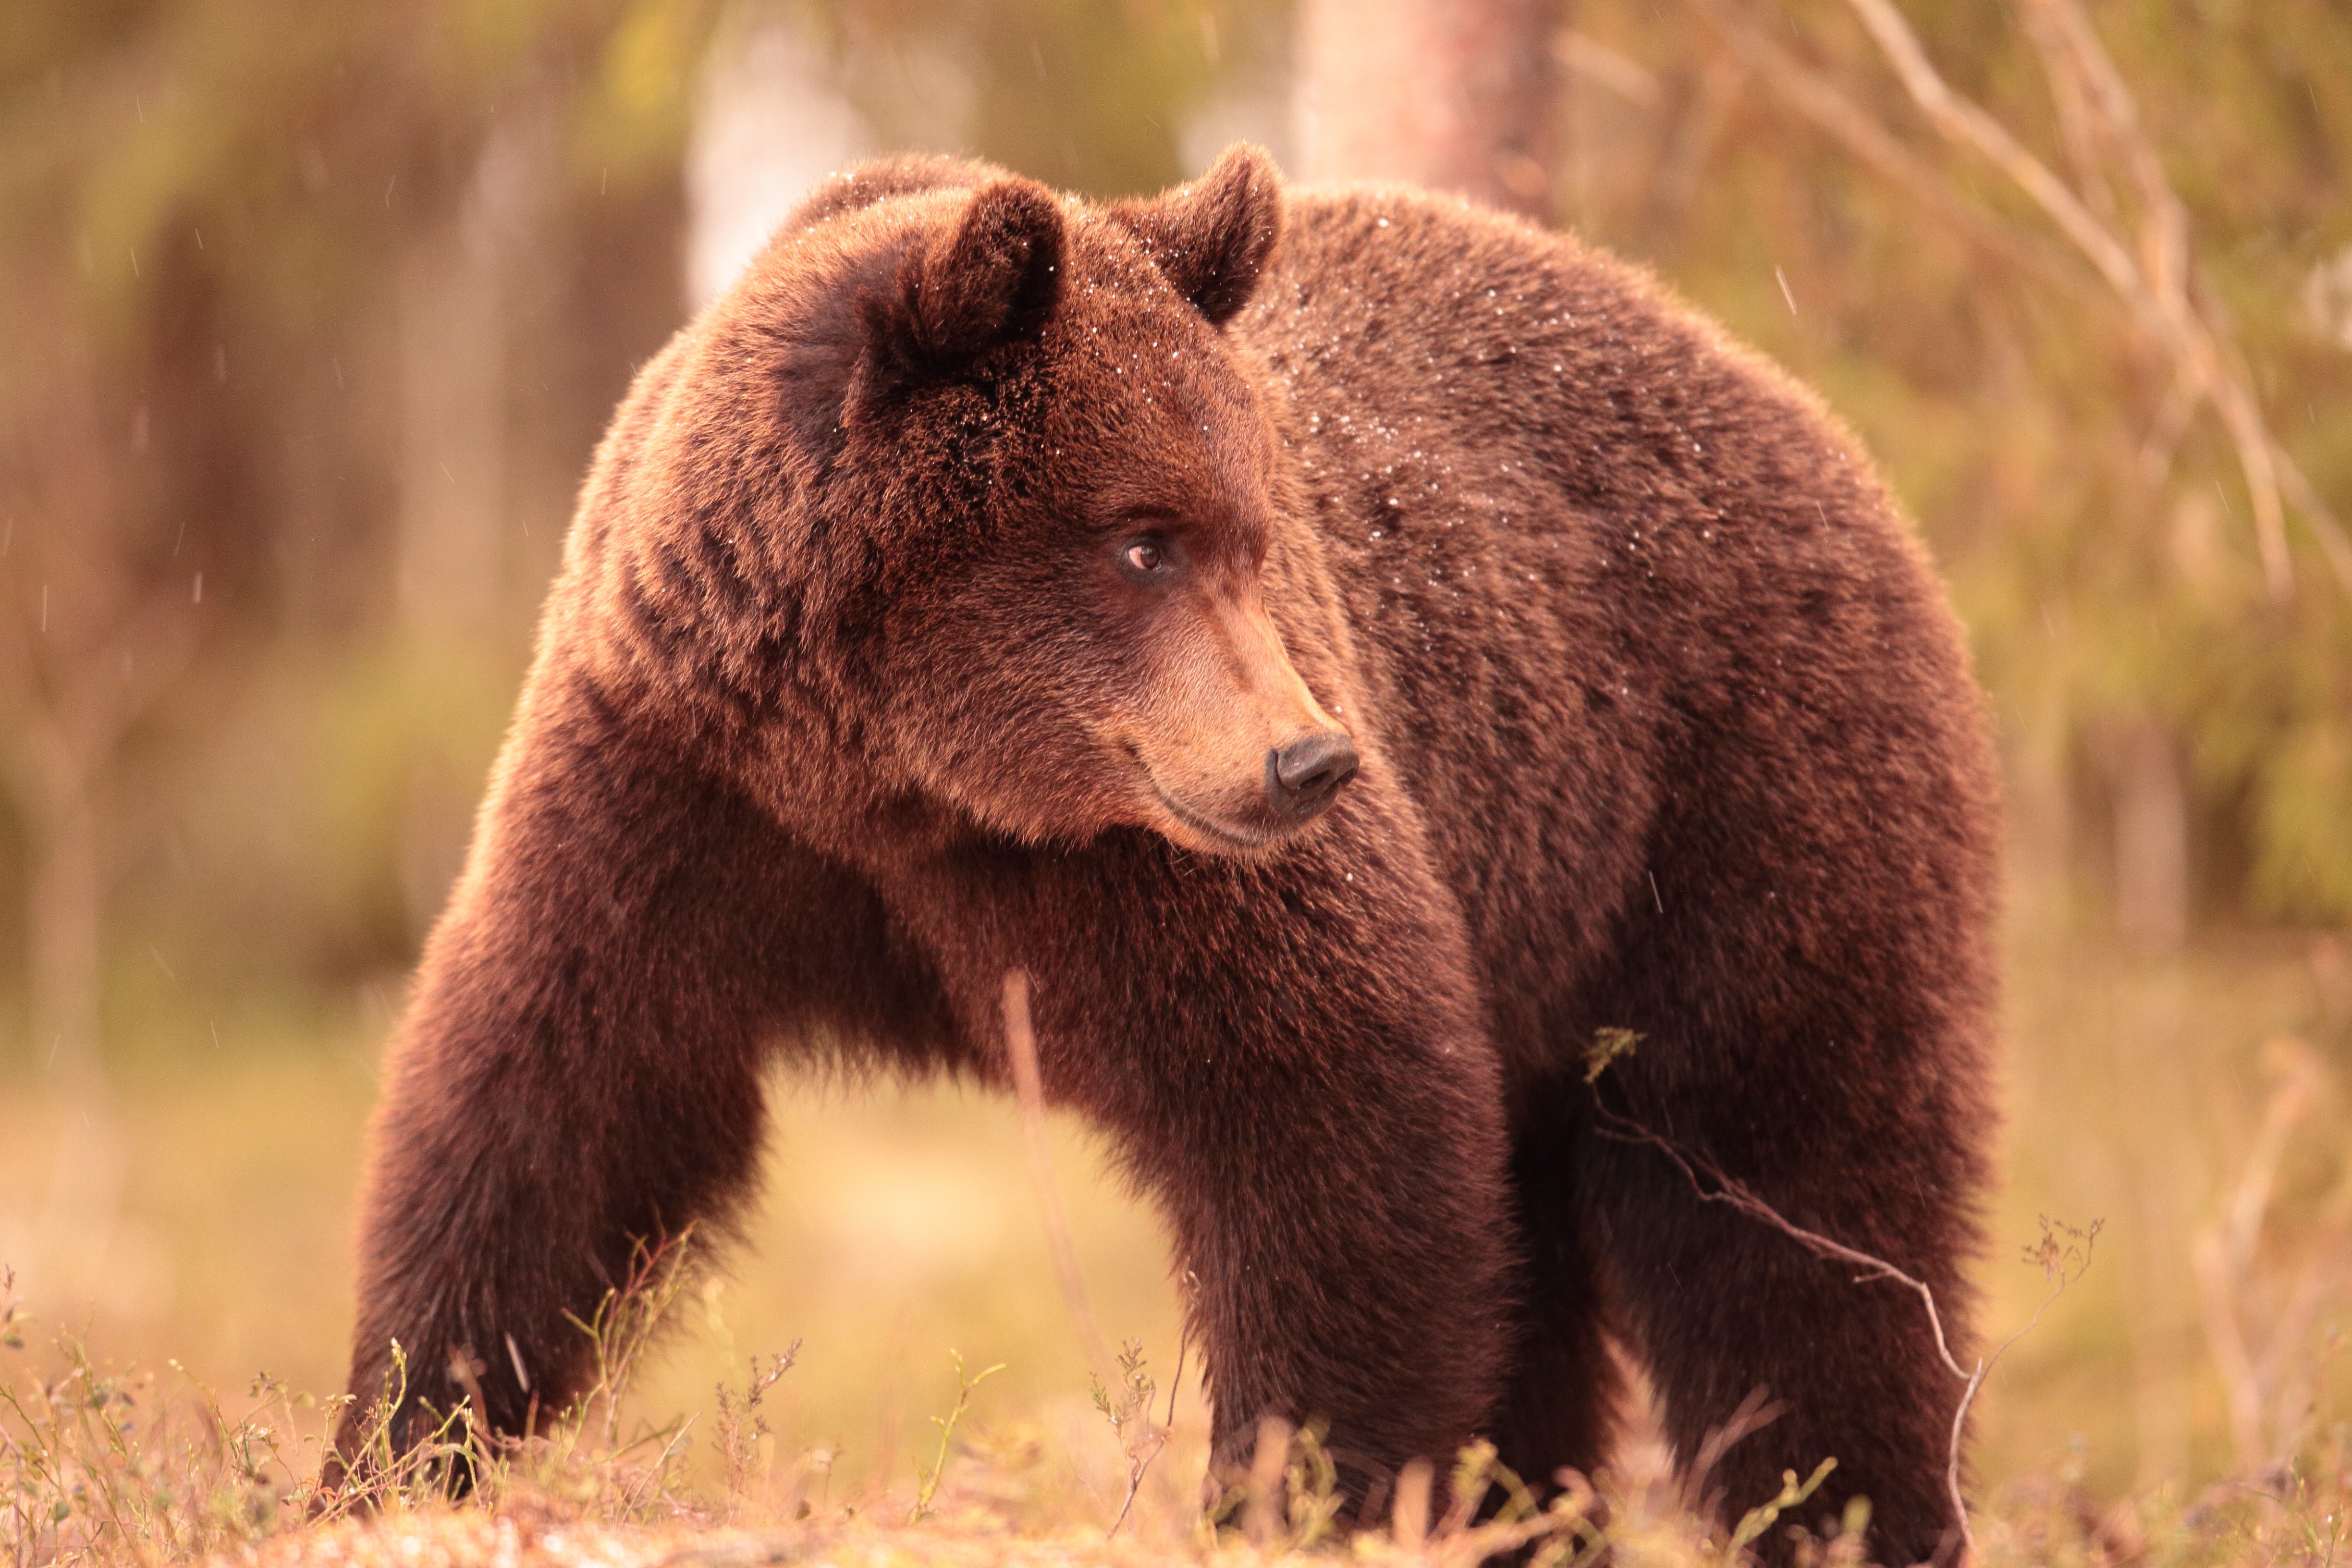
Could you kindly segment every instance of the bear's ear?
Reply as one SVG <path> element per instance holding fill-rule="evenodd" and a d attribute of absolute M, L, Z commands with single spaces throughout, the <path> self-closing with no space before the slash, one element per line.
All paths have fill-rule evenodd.
<path fill-rule="evenodd" d="M 1060 294 L 1066 238 L 1062 210 L 1050 194 L 1034 182 L 1004 178 L 976 189 L 953 236 L 920 244 L 903 257 L 891 287 L 866 296 L 860 304 L 873 353 L 901 375 L 950 372 L 1001 342 L 1034 335 L 1052 314 Z"/>
<path fill-rule="evenodd" d="M 1109 215 L 1132 231 L 1171 285 L 1213 324 L 1222 325 L 1247 304 L 1279 237 L 1282 207 L 1281 176 L 1265 151 L 1244 142 L 1227 148 L 1195 184 L 1148 201 L 1114 204 Z"/>

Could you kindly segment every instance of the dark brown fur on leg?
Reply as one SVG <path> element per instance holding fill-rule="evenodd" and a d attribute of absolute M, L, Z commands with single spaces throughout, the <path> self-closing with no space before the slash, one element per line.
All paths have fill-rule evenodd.
<path fill-rule="evenodd" d="M 1639 1034 L 1633 1054 L 1607 1067 L 1591 1091 L 1605 1110 L 1587 1148 L 1588 1204 L 1664 1408 L 1669 1439 L 1686 1463 L 1750 1391 L 1762 1391 L 1780 1414 L 1727 1450 L 1709 1480 L 1733 1519 L 1832 1457 L 1838 1466 L 1794 1523 L 1833 1526 L 1847 1498 L 1869 1499 L 1873 1560 L 1904 1564 L 1949 1554 L 1960 1537 L 1945 1476 L 1962 1384 L 1938 1354 L 1934 1328 L 1916 1292 L 1822 1256 L 1768 1220 L 1700 1197 L 1699 1186 L 1727 1175 L 1790 1224 L 1889 1263 L 1929 1285 L 1952 1352 L 1969 1365 L 1972 1297 L 1960 1272 L 1979 1243 L 1971 1196 L 1983 1184 L 1980 1046 L 1990 961 L 1982 940 L 1990 882 L 1969 817 L 1976 785 L 1890 758 L 1871 778 L 1861 817 L 1810 812 L 1767 754 L 1712 766 L 1736 791 L 1696 805 L 1700 814 L 1737 805 L 1749 821 L 1780 819 L 1770 849 L 1729 839 L 1722 824 L 1668 818 L 1652 853 L 1665 896 L 1633 919 L 1629 949 L 1641 955 L 1585 1000 L 1590 1016 Z M 1848 715 L 1863 734 L 1951 706 L 1889 677 L 1875 698 L 1849 697 Z M 1963 921 L 1917 921 L 1901 913 L 1942 902 L 1973 911 Z M 1901 860 L 1876 855 L 1873 819 L 1913 847 Z M 1801 963 L 1782 946 L 1791 920 L 1814 932 Z M 1789 1539 L 1779 1531 L 1756 1544 L 1768 1562 L 1787 1557 Z M 1781 984 L 1763 993 L 1753 977 L 1775 971 Z M 1672 1143 L 1691 1173 L 1646 1138 Z"/>
<path fill-rule="evenodd" d="M 1581 1154 L 1590 1133 L 1581 1102 L 1586 1088 L 1580 1079 L 1519 1091 L 1511 1166 L 1512 1206 L 1521 1238 L 1526 1284 L 1517 1316 L 1515 1360 L 1503 1403 L 1492 1430 L 1498 1459 L 1541 1500 L 1554 1494 L 1562 1468 L 1591 1478 L 1609 1453 L 1622 1393 L 1605 1332 L 1606 1312 L 1600 1266 L 1579 1188 Z"/>
<path fill-rule="evenodd" d="M 1960 1538 L 1944 1480 L 1954 1415 L 1964 1388 L 1937 1357 L 1932 1331 L 1916 1292 L 1885 1280 L 1857 1280 L 1853 1265 L 1819 1258 L 1778 1230 L 1726 1206 L 1696 1203 L 1678 1215 L 1642 1198 L 1640 1233 L 1622 1247 L 1629 1317 L 1643 1325 L 1643 1349 L 1664 1404 L 1667 1438 L 1685 1463 L 1728 1424 L 1747 1393 L 1761 1394 L 1775 1413 L 1762 1426 L 1731 1442 L 1703 1483 L 1727 1521 L 1774 1497 L 1789 1470 L 1805 1478 L 1825 1458 L 1839 1461 L 1819 1491 L 1753 1547 L 1767 1563 L 1789 1559 L 1790 1525 L 1833 1533 L 1848 1498 L 1869 1499 L 1871 1560 L 1896 1564 L 1948 1560 Z M 1810 1228 L 1870 1237 L 1871 1249 L 1941 1285 L 1938 1305 L 1948 1332 L 1966 1342 L 1965 1299 L 1948 1252 L 1932 1240 L 1905 1247 L 1852 1207 L 1816 1212 L 1784 1197 Z M 1622 1188 L 1654 1180 L 1666 1157 L 1644 1144 L 1615 1151 Z"/>

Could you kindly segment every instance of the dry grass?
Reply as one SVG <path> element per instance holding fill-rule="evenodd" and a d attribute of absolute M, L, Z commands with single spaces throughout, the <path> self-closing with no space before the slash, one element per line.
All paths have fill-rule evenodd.
<path fill-rule="evenodd" d="M 629 1384 L 698 1279 L 683 1243 L 643 1255 L 635 1276 L 580 1328 L 594 1341 L 597 1377 L 588 1395 L 527 1441 L 487 1439 L 457 1411 L 430 1443 L 403 1457 L 382 1441 L 390 1388 L 369 1428 L 375 1482 L 328 1498 L 314 1479 L 342 1397 L 319 1401 L 263 1378 L 232 1414 L 215 1393 L 184 1373 L 121 1374 L 98 1363 L 70 1331 L 52 1336 L 49 1371 L 16 1377 L 0 1393 L 0 1544 L 10 1568 L 64 1563 L 147 1565 L 192 1562 L 436 1568 L 440 1564 L 553 1565 L 954 1564 L 1267 1564 L 1340 1554 L 1369 1563 L 1471 1564 L 1515 1549 L 1555 1568 L 1596 1563 L 1706 1568 L 1738 1563 L 1768 1531 L 1795 1532 L 1801 1563 L 1859 1564 L 1866 1509 L 1808 1522 L 1803 1505 L 1832 1464 L 1749 1506 L 1728 1532 L 1701 1517 L 1706 1475 L 1678 1484 L 1654 1442 L 1637 1444 L 1621 1468 L 1538 1510 L 1485 1446 L 1465 1451 L 1449 1478 L 1409 1470 L 1386 1519 L 1342 1519 L 1315 1435 L 1269 1430 L 1252 1474 L 1228 1478 L 1214 1509 L 1139 1485 L 1168 1443 L 1169 1426 L 1150 1415 L 1157 1390 L 1139 1346 L 1121 1354 L 1119 1386 L 1094 1390 L 1102 1426 L 1079 1467 L 1126 1473 L 1115 1511 L 1106 1492 L 1058 1479 L 1055 1439 L 1035 1427 L 974 1428 L 966 1421 L 981 1382 L 957 1360 L 957 1396 L 936 1425 L 936 1458 L 906 1486 L 875 1481 L 834 1500 L 824 1449 L 781 1467 L 770 1401 L 793 1373 L 793 1353 L 751 1361 L 742 1380 L 718 1389 L 717 1417 L 700 1433 L 691 1415 L 656 1424 L 633 1412 Z M 1985 1564 L 2320 1565 L 2349 1557 L 2347 1427 L 2312 1409 L 2283 1461 L 2184 1495 L 2168 1486 L 2104 1503 L 2085 1485 L 2080 1456 L 1997 1487 L 1977 1521 L 1977 1557 Z M 0 1288 L 0 1346 L 26 1353 L 32 1326 L 7 1275 Z M 2298 1099 L 2268 1125 L 2305 1115 L 2312 1096 L 2307 1062 L 2279 1090 Z M 478 1485 L 461 1500 L 448 1479 L 462 1466 Z M 2305 1369 L 2300 1387 L 2325 1390 L 2318 1369 Z M 2281 1153 L 2258 1148 L 2264 1182 Z M 1725 1446 L 1769 1417 L 1759 1411 Z"/>
<path fill-rule="evenodd" d="M 1339 1554 L 1370 1563 L 1474 1564 L 1498 1551 L 1526 1546 L 1538 1563 L 1709 1568 L 1739 1561 L 1748 1543 L 1794 1525 L 1820 1473 L 1754 1505 L 1728 1534 L 1702 1521 L 1694 1505 L 1706 1482 L 1675 1486 L 1655 1449 L 1640 1445 L 1624 1468 L 1538 1512 L 1484 1447 L 1465 1452 L 1450 1478 L 1409 1474 L 1389 1517 L 1362 1531 L 1336 1516 L 1327 1466 L 1310 1435 L 1274 1433 L 1254 1474 L 1232 1478 L 1222 1506 L 1208 1513 L 1150 1493 L 1124 1528 L 1092 1498 L 1055 1485 L 1046 1445 L 1035 1433 L 965 1430 L 960 1406 L 940 1418 L 940 1466 L 910 1487 L 867 1486 L 845 1501 L 823 1497 L 824 1478 L 804 1465 L 777 1467 L 766 1402 L 792 1370 L 788 1359 L 757 1365 L 721 1398 L 722 1419 L 699 1435 L 684 1417 L 656 1426 L 625 1415 L 625 1380 L 691 1278 L 677 1251 L 655 1258 L 594 1321 L 603 1375 L 591 1395 L 529 1443 L 480 1443 L 460 1413 L 433 1446 L 393 1465 L 362 1516 L 317 1494 L 318 1437 L 335 1408 L 264 1383 L 235 1416 L 193 1379 L 109 1373 L 68 1334 L 55 1344 L 61 1373 L 16 1380 L 0 1399 L 0 1546 L 12 1568 L 60 1563 L 145 1565 L 207 1560 L 281 1568 L 300 1564 L 436 1568 L 443 1564 L 551 1565 L 953 1564 L 1267 1564 Z M 1979 1520 L 1979 1557 L 1987 1564 L 2332 1564 L 2347 1556 L 2347 1459 L 2342 1426 L 2322 1423 L 2288 1463 L 2180 1497 L 2163 1488 L 2109 1505 L 2094 1500 L 2078 1464 L 2011 1479 Z M 1860 1510 L 1798 1547 L 1807 1564 L 1859 1564 Z M 461 1453 L 478 1468 L 478 1493 L 461 1502 L 448 1495 L 446 1459 Z M 23 1339 L 21 1306 L 0 1304 L 0 1337 Z"/>
<path fill-rule="evenodd" d="M 1107 1339 L 1150 1346 L 1088 1396 L 1093 1377 L 1032 1199 L 1034 1142 L 1016 1106 L 940 1094 L 868 1100 L 785 1095 L 759 1244 L 719 1276 L 659 1281 L 672 1334 L 648 1357 L 648 1315 L 614 1342 L 604 1392 L 524 1450 L 485 1455 L 482 1499 L 453 1506 L 425 1469 L 411 1471 L 371 1521 L 310 1520 L 308 1490 L 331 1408 L 290 1390 L 332 1386 L 350 1311 L 341 1248 L 357 1125 L 369 1098 L 363 1033 L 345 1058 L 236 1051 L 121 1077 L 105 1233 L 23 1205 L 60 1190 L 83 1123 L 75 1106 L 0 1091 L 0 1262 L 14 1252 L 37 1321 L 9 1297 L 0 1367 L 0 1568 L 256 1559 L 434 1561 L 1265 1563 L 1297 1555 L 1465 1563 L 1496 1542 L 1455 1522 L 1445 1477 L 1424 1507 L 1365 1535 L 1318 1508 L 1311 1450 L 1293 1454 L 1298 1512 L 1249 1508 L 1246 1478 L 1222 1529 L 1202 1520 L 1205 1413 L 1194 1380 L 1177 1375 L 1176 1311 L 1159 1232 L 1066 1122 L 1051 1129 L 1069 1208 L 1069 1245 Z M 2003 1361 L 1984 1390 L 1976 1452 L 1979 1557 L 1989 1564 L 2326 1564 L 2346 1556 L 2347 1441 L 2333 1402 L 2352 1231 L 2352 1000 L 2337 951 L 2304 942 L 2208 952 L 2157 965 L 2054 942 L 2012 964 L 2009 1184 L 1992 1215 L 1983 1324 L 1996 1337 L 2027 1321 L 2044 1289 L 2040 1270 L 2014 1262 L 2042 1211 L 2107 1222 L 2095 1267 Z M 1653 1442 L 1594 1480 L 1607 1512 L 1506 1522 L 1585 1558 L 1605 1539 L 1616 1563 L 1722 1564 L 1733 1542 L 1700 1523 Z M 1853 1539 L 1799 1508 L 1760 1528 L 1827 1524 L 1814 1561 L 1853 1561 Z M 1003 1361 L 941 1433 L 959 1399 L 952 1345 L 971 1373 Z"/>

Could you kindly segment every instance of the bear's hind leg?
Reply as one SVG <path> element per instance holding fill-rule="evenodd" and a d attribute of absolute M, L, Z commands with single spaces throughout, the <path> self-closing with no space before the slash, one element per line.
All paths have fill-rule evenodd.
<path fill-rule="evenodd" d="M 1767 1563 L 1789 1560 L 1788 1526 L 1834 1524 L 1847 1498 L 1869 1500 L 1871 1561 L 1897 1564 L 1947 1559 L 1959 1539 L 1946 1478 L 1954 1414 L 1964 1385 L 1942 1363 L 1920 1296 L 1906 1287 L 1818 1254 L 1767 1220 L 1698 1196 L 1686 1174 L 1658 1147 L 1593 1139 L 1594 1175 L 1607 1212 L 1611 1280 L 1664 1406 L 1667 1437 L 1684 1466 L 1735 1418 L 1742 1399 L 1760 1392 L 1775 1412 L 1765 1425 L 1731 1443 L 1703 1484 L 1727 1523 L 1778 1494 L 1786 1470 L 1805 1478 L 1825 1458 L 1838 1461 L 1818 1494 L 1754 1546 Z M 1931 1286 L 1956 1355 L 1969 1354 L 1968 1292 L 1958 1275 L 1974 1234 L 1955 1196 L 1973 1185 L 1964 1157 L 1936 1172 L 1916 1147 L 1900 1193 L 1835 1154 L 1816 1155 L 1831 1179 L 1809 1182 L 1783 1164 L 1717 1149 L 1707 1155 L 1792 1224 L 1886 1260 Z M 1637 1117 L 1647 1131 L 1664 1131 L 1686 1151 L 1699 1145 L 1681 1119 L 1649 1110 Z"/>

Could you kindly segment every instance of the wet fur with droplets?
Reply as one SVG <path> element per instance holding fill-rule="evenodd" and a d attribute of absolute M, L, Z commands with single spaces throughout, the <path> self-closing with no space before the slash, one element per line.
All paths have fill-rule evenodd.
<path fill-rule="evenodd" d="M 1760 1386 L 1785 1412 L 1717 1467 L 1735 1509 L 1836 1455 L 1819 1512 L 1866 1492 L 1881 1560 L 1924 1558 L 1943 1542 L 1946 1387 L 1912 1296 L 1872 1285 L 1702 1203 L 1656 1152 L 1598 1137 L 1584 1051 L 1603 1028 L 1641 1037 L 1600 1083 L 1610 1110 L 1694 1148 L 1791 1219 L 1928 1281 L 1964 1341 L 1973 1205 L 1984 1174 L 1994 798 L 1978 696 L 1933 575 L 1868 464 L 1813 399 L 1633 270 L 1562 237 L 1452 201 L 1401 191 L 1289 191 L 1245 149 L 1165 197 L 1091 207 L 977 163 L 899 160 L 836 180 L 641 375 L 597 456 L 466 870 L 433 937 L 388 1065 L 365 1199 L 354 1390 L 376 1389 L 394 1338 L 408 1349 L 415 1409 L 452 1405 L 451 1352 L 472 1351 L 488 1415 L 509 1428 L 583 1375 L 575 1329 L 640 1241 L 740 1213 L 762 1132 L 761 1071 L 779 1052 L 1004 1084 L 1000 981 L 1030 973 L 1045 1091 L 1101 1126 L 1166 1216 L 1207 1368 L 1220 1462 L 1244 1462 L 1262 1416 L 1321 1420 L 1351 1496 L 1484 1432 L 1537 1484 L 1610 1451 L 1612 1331 L 1646 1363 L 1683 1455 Z M 1312 735 L 1344 736 L 1358 770 L 1316 813 L 1279 810 L 1267 760 Z"/>

